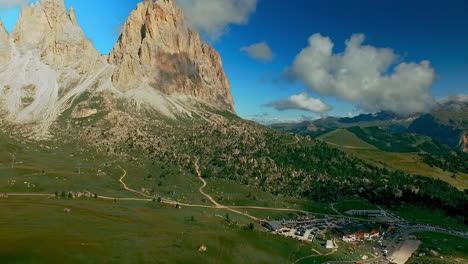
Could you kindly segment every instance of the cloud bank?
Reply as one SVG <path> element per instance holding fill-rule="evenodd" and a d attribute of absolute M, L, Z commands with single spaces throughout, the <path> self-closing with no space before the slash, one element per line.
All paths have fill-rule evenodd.
<path fill-rule="evenodd" d="M 27 4 L 28 0 L 0 0 L 0 8 L 7 8 L 20 6 L 25 5 Z"/>
<path fill-rule="evenodd" d="M 319 118 L 316 116 L 306 116 L 306 115 L 290 117 L 286 117 L 270 116 L 270 115 L 265 113 L 266 114 L 253 115 L 249 115 L 242 118 L 253 121 L 264 125 L 268 125 L 286 123 L 299 123 L 305 121 L 311 121 L 316 120 Z"/>
<path fill-rule="evenodd" d="M 221 35 L 225 33 L 227 27 L 231 24 L 243 25 L 248 23 L 249 16 L 255 11 L 257 4 L 257 0 L 177 0 L 177 2 L 184 12 L 192 28 L 193 28 L 211 40 L 217 40 Z"/>
<path fill-rule="evenodd" d="M 244 47 L 241 48 L 241 51 L 246 52 L 248 56 L 249 56 L 254 59 L 263 62 L 270 62 L 274 59 L 274 55 L 271 49 L 266 42 L 262 42 L 260 43 L 259 43 Z"/>
<path fill-rule="evenodd" d="M 291 110 L 301 110 L 321 114 L 319 115 L 325 116 L 328 111 L 332 110 L 331 106 L 324 103 L 319 99 L 308 97 L 307 93 L 303 93 L 301 94 L 293 95 L 285 100 L 279 100 L 271 102 L 266 105 L 280 111 Z"/>
<path fill-rule="evenodd" d="M 434 100 L 430 93 L 430 89 L 435 79 L 435 72 L 428 60 L 420 63 L 401 63 L 396 65 L 399 59 L 392 49 L 362 45 L 366 36 L 359 34 L 353 35 L 346 43 L 346 48 L 343 54 L 333 54 L 334 44 L 331 39 L 316 33 L 309 38 L 309 46 L 302 50 L 296 58 L 292 66 L 285 73 L 285 77 L 302 81 L 309 89 L 322 95 L 335 96 L 343 100 L 356 104 L 365 111 L 374 112 L 382 110 L 392 111 L 398 114 L 407 114 L 426 111 L 434 105 Z"/>

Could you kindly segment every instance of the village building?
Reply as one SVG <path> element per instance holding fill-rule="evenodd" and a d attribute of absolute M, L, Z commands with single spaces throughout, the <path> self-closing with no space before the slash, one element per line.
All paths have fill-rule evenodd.
<path fill-rule="evenodd" d="M 378 237 L 380 234 L 380 228 L 369 224 L 364 224 L 355 226 L 352 225 L 346 226 L 341 229 L 343 233 L 343 241 L 346 242 L 350 242 L 366 240 L 370 240 L 370 239 Z"/>
<path fill-rule="evenodd" d="M 374 217 L 382 217 L 386 216 L 386 212 L 383 210 L 349 210 L 345 212 L 345 214 L 357 216 Z"/>
<path fill-rule="evenodd" d="M 263 225 L 264 227 L 273 232 L 276 232 L 283 228 L 283 221 L 282 221 L 275 220 L 268 222 Z"/>

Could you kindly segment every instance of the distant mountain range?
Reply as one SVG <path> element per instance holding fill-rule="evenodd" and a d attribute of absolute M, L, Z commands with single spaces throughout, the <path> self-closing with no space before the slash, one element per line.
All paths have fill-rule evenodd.
<path fill-rule="evenodd" d="M 354 127 L 378 127 L 387 131 L 403 133 L 415 133 L 431 137 L 453 148 L 464 152 L 468 152 L 468 95 L 458 95 L 438 102 L 436 107 L 428 113 L 420 114 L 415 114 L 403 117 L 393 113 L 384 111 L 372 114 L 363 114 L 353 117 L 329 117 L 313 121 L 307 121 L 299 123 L 290 123 L 274 124 L 270 127 L 277 129 L 305 136 L 316 137 L 339 128 Z"/>

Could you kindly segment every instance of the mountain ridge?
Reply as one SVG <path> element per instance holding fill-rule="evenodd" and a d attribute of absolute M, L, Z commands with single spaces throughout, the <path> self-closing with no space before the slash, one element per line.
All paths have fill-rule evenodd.
<path fill-rule="evenodd" d="M 145 85 L 167 94 L 181 93 L 199 98 L 214 105 L 223 110 L 234 111 L 234 105 L 232 97 L 229 91 L 229 82 L 224 72 L 219 54 L 212 48 L 201 41 L 199 34 L 191 30 L 185 21 L 184 14 L 173 0 L 159 0 L 155 2 L 147 0 L 138 4 L 137 9 L 131 13 L 113 50 L 109 55 L 109 63 L 116 65 L 112 80 L 117 90 L 126 91 Z"/>
<path fill-rule="evenodd" d="M 74 9 L 66 10 L 64 0 L 45 0 L 24 7 L 12 33 L 8 33 L 2 25 L 0 29 L 0 45 L 5 48 L 0 53 L 0 113 L 7 122 L 30 125 L 32 133 L 39 137 L 48 136 L 52 125 L 65 111 L 80 104 L 82 109 L 74 111 L 81 117 L 98 114 L 104 109 L 84 107 L 87 103 L 79 100 L 86 98 L 99 98 L 104 101 L 111 101 L 122 106 L 121 110 L 131 111 L 143 109 L 173 119 L 204 115 L 207 106 L 234 112 L 234 105 L 230 91 L 230 86 L 224 72 L 219 54 L 202 42 L 197 34 L 189 29 L 180 10 L 172 0 L 145 1 L 139 4 L 137 9 L 129 17 L 129 22 L 114 50 L 109 56 L 99 54 L 78 24 Z M 151 38 L 137 39 L 122 43 L 135 28 L 131 26 L 134 15 L 142 12 L 148 22 L 147 32 L 138 30 L 136 34 L 152 34 L 152 29 L 160 34 Z M 187 41 L 186 45 L 177 49 L 165 50 L 165 54 L 175 59 L 163 65 L 158 63 L 162 59 L 156 47 L 168 39 L 178 43 L 186 33 L 194 39 Z M 178 74 L 152 79 L 157 85 L 149 85 L 138 73 L 146 71 L 134 65 L 145 65 L 148 78 L 154 75 L 147 69 L 153 69 L 155 75 L 165 67 Z M 184 32 L 175 32 L 175 28 L 159 26 L 160 21 L 150 22 L 158 16 L 163 16 L 165 22 L 170 21 L 181 26 Z M 122 87 L 121 76 L 123 76 L 136 86 Z M 131 47 L 136 46 L 137 50 L 119 49 L 121 45 Z M 198 61 L 192 62 L 199 54 L 203 55 Z M 192 55 L 187 57 L 182 54 L 186 51 Z M 143 54 L 147 55 L 145 60 L 139 60 Z M 190 71 L 183 71 L 179 68 L 189 68 Z M 148 48 L 139 47 L 143 42 Z M 219 82 L 211 81 L 219 78 Z"/>
<path fill-rule="evenodd" d="M 269 125 L 273 128 L 302 135 L 316 137 L 336 129 L 356 126 L 365 127 L 379 127 L 392 132 L 405 133 L 415 133 L 431 137 L 453 148 L 466 152 L 468 151 L 467 139 L 468 131 L 468 102 L 467 97 L 463 95 L 459 95 L 449 99 L 442 100 L 429 113 L 419 113 L 406 116 L 400 116 L 394 113 L 383 111 L 375 113 L 363 114 L 353 117 L 329 117 L 312 121 L 306 121 L 299 123 L 286 123 Z"/>

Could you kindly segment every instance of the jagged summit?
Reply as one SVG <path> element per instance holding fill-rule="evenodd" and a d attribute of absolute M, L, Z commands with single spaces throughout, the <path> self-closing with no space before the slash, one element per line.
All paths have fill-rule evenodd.
<path fill-rule="evenodd" d="M 156 112 L 173 119 L 182 116 L 190 116 L 203 110 L 197 105 L 204 104 L 223 110 L 234 112 L 234 106 L 228 81 L 224 72 L 219 54 L 201 41 L 199 35 L 191 30 L 187 26 L 182 12 L 173 0 L 143 1 L 130 15 L 119 40 L 111 54 L 107 56 L 99 54 L 78 24 L 74 9 L 67 11 L 63 0 L 44 0 L 23 8 L 12 34 L 7 33 L 0 21 L 0 116 L 9 122 L 34 124 L 41 133 L 46 133 L 51 125 L 67 110 L 97 114 L 101 109 L 81 109 L 83 105 L 88 105 L 89 98 L 98 97 L 117 102 L 123 110 L 134 111 Z M 81 110 L 74 109 L 78 104 Z"/>
<path fill-rule="evenodd" d="M 173 0 L 147 0 L 137 5 L 137 9 L 132 12 L 124 26 L 120 37 L 109 57 L 109 62 L 117 66 L 112 78 L 114 84 L 117 89 L 124 91 L 135 89 L 143 85 L 148 86 L 165 94 L 181 94 L 193 96 L 224 110 L 234 111 L 234 105 L 230 90 L 230 85 L 222 67 L 222 62 L 218 53 L 212 48 L 202 42 L 198 33 L 191 30 L 188 26 L 182 12 Z"/>
<path fill-rule="evenodd" d="M 23 9 L 13 31 L 6 40 L 2 36 L 2 42 L 9 47 L 6 60 L 0 66 L 0 110 L 7 120 L 16 123 L 34 123 L 40 133 L 45 133 L 61 113 L 70 107 L 75 99 L 86 91 L 91 90 L 91 85 L 95 83 L 98 73 L 103 73 L 105 69 L 110 77 L 111 70 L 104 56 L 100 55 L 92 45 L 76 22 L 73 12 L 67 14 L 63 0 L 45 0 Z"/>
<path fill-rule="evenodd" d="M 97 65 L 103 66 L 105 62 L 104 59 L 93 46 L 91 41 L 87 40 L 83 31 L 77 22 L 73 7 L 67 14 L 63 0 L 42 0 L 44 1 L 23 8 L 18 21 L 13 31 L 12 36 L 17 49 L 22 55 L 31 51 L 38 52 L 41 57 L 41 61 L 57 70 L 64 67 L 72 66 L 82 72 L 89 72 Z"/>
<path fill-rule="evenodd" d="M 10 51 L 11 49 L 9 41 L 9 34 L 6 30 L 0 18 L 0 65 L 2 65 L 8 62 L 10 58 Z"/>
<path fill-rule="evenodd" d="M 0 41 L 4 41 L 8 39 L 9 38 L 9 34 L 5 28 L 5 27 L 2 20 L 1 19 L 0 17 Z"/>

